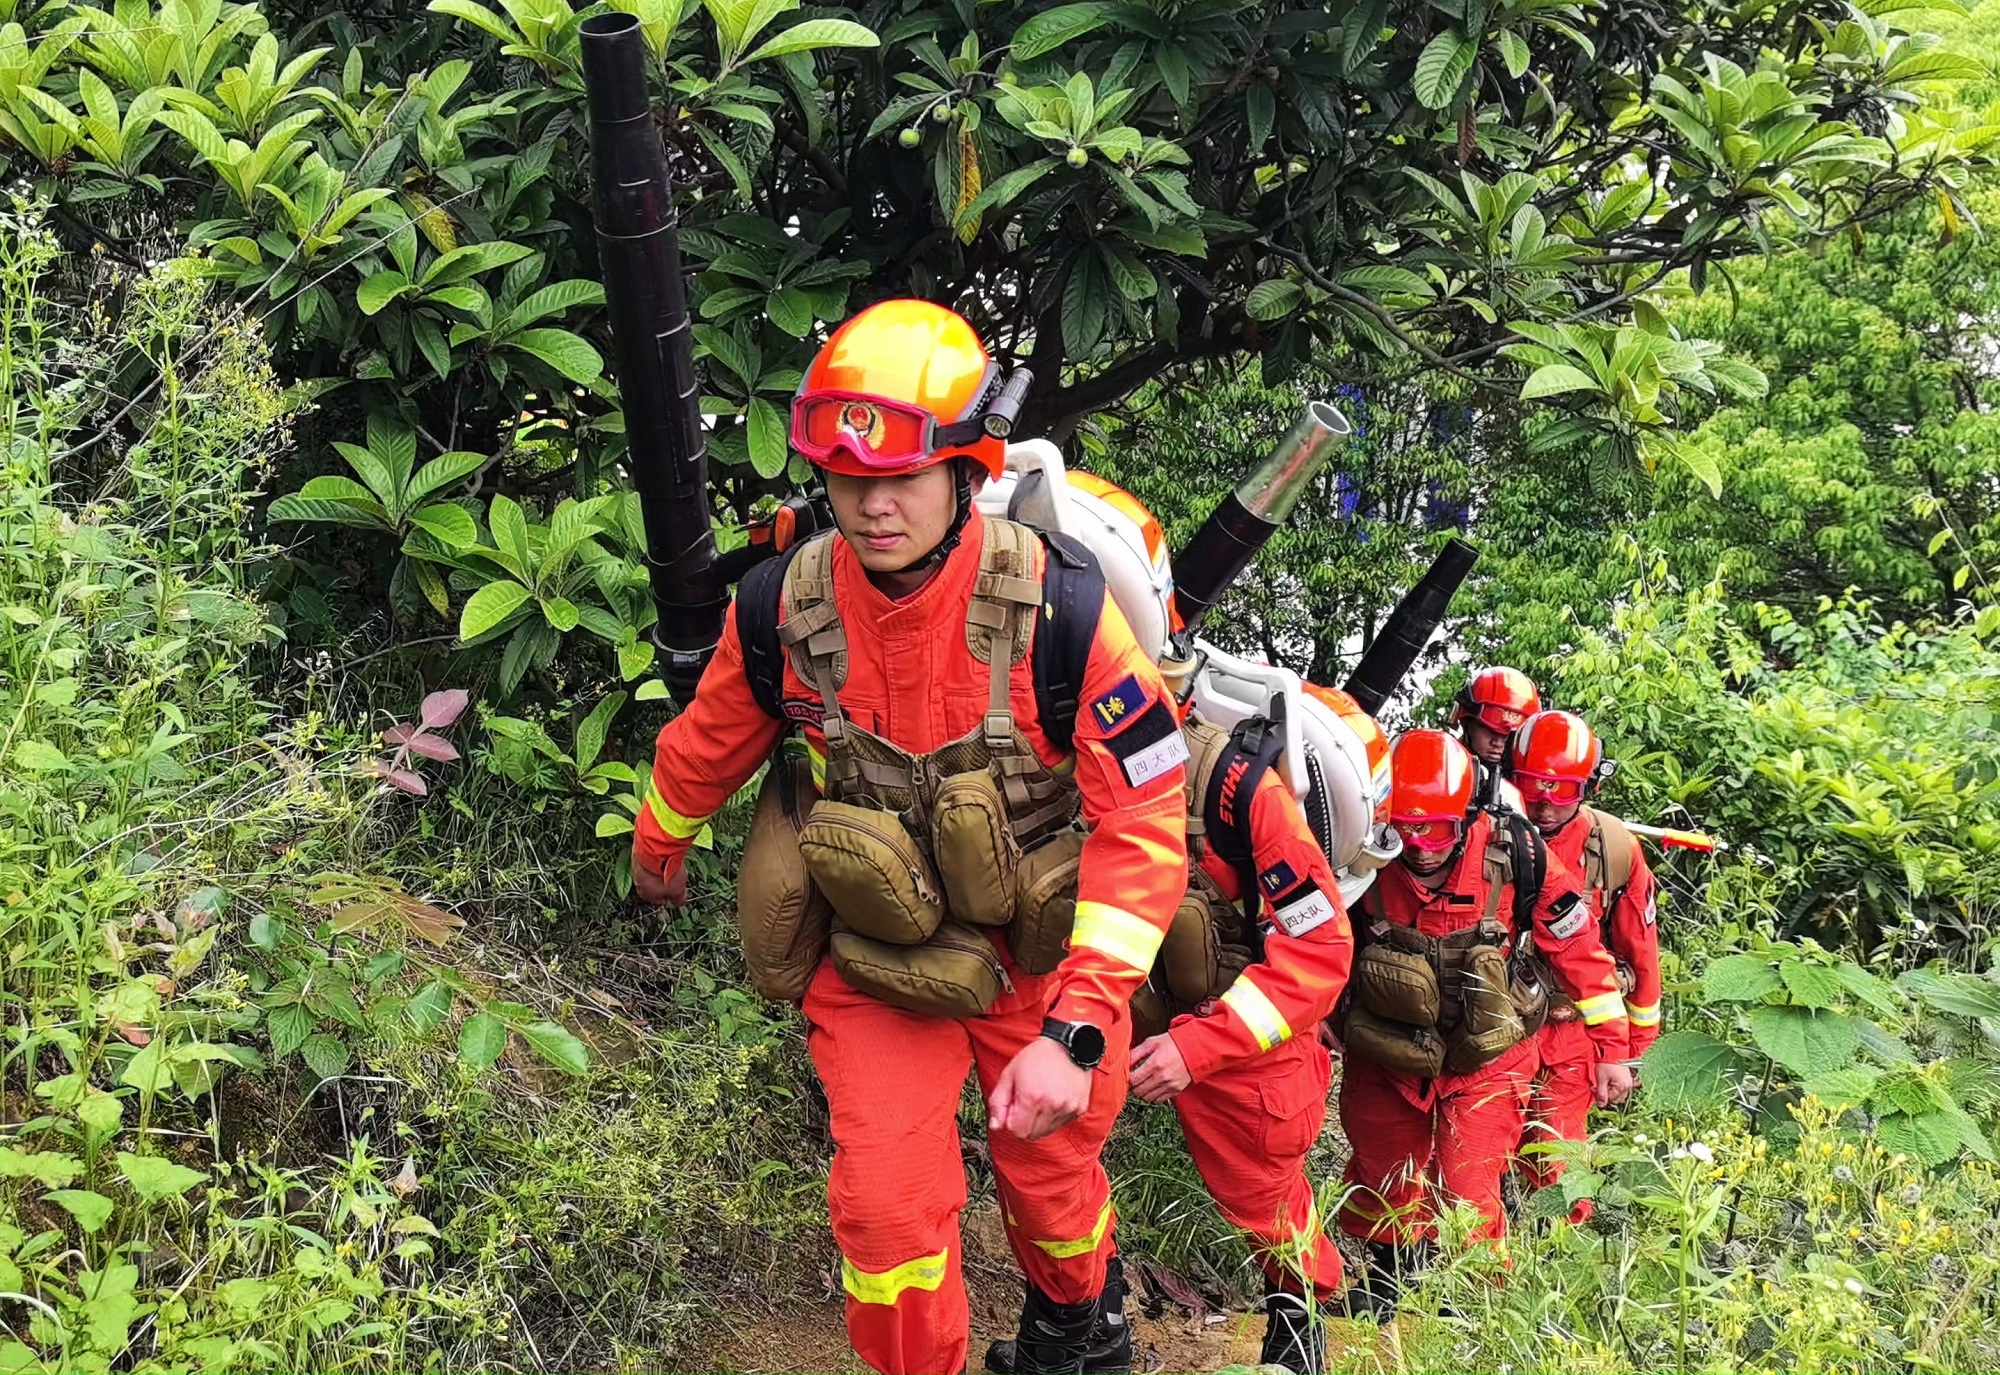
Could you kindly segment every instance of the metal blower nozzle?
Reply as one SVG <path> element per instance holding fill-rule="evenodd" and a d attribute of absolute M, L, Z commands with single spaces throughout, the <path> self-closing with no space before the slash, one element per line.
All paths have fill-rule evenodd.
<path fill-rule="evenodd" d="M 1276 526 L 1287 519 L 1302 494 L 1338 448 L 1354 431 L 1342 411 L 1330 403 L 1314 401 L 1263 461 L 1236 486 L 1235 497 L 1249 513 Z"/>

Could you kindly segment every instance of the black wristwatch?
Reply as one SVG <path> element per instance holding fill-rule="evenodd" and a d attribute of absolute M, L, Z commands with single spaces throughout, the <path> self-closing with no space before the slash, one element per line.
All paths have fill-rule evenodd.
<path fill-rule="evenodd" d="M 1093 1069 L 1102 1061 L 1106 1048 L 1105 1036 L 1097 1026 L 1083 1022 L 1068 1022 L 1051 1017 L 1045 1019 L 1040 1034 L 1062 1045 L 1075 1065 L 1084 1069 Z"/>

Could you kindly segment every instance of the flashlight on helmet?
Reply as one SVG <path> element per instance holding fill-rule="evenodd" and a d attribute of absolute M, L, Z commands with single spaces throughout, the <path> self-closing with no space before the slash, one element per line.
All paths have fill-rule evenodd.
<path fill-rule="evenodd" d="M 992 438 L 1004 440 L 1009 437 L 1025 404 L 1028 392 L 1034 380 L 1032 372 L 1025 368 L 1018 368 L 1010 374 L 999 394 L 979 419 L 985 433 Z"/>

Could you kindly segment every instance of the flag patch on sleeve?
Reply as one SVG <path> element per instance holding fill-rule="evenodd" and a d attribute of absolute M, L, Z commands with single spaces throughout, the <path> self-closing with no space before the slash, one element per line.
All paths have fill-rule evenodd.
<path fill-rule="evenodd" d="M 1097 727 L 1107 736 L 1115 734 L 1141 715 L 1148 704 L 1148 697 L 1133 675 L 1127 675 L 1124 679 L 1091 703 L 1088 709 Z"/>
<path fill-rule="evenodd" d="M 1277 863 L 1262 871 L 1259 877 L 1260 886 L 1267 897 L 1275 897 L 1288 891 L 1299 882 L 1295 871 L 1288 861 L 1280 860 Z"/>

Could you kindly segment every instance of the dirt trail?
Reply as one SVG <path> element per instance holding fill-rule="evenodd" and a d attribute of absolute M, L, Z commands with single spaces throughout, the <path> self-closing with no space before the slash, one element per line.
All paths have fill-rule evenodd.
<path fill-rule="evenodd" d="M 726 1372 L 730 1375 L 816 1375 L 821 1372 L 863 1375 L 867 1370 L 848 1346 L 836 1269 L 839 1261 L 828 1236 L 822 1236 L 797 1248 L 803 1269 L 819 1277 L 819 1297 L 800 1297 L 758 1312 L 741 1310 L 720 1316 L 723 1328 L 711 1350 L 693 1353 L 685 1369 Z M 1137 1352 L 1133 1370 L 1151 1375 L 1217 1371 L 1230 1366 L 1254 1367 L 1264 1330 L 1261 1312 L 1196 1313 L 1171 1302 L 1160 1305 L 1158 1317 L 1148 1317 L 1137 1291 L 1129 1307 Z M 966 1274 L 972 1309 L 969 1370 L 980 1372 L 988 1343 L 1013 1335 L 1022 1284 L 994 1212 L 975 1203 L 965 1216 Z M 1336 1323 L 1329 1338 L 1338 1348 L 1362 1334 L 1360 1324 Z"/>

